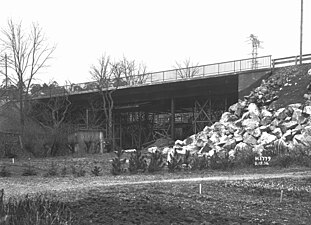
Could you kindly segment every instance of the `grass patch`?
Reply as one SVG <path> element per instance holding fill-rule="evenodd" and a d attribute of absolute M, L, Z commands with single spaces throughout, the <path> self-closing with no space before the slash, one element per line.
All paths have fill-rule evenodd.
<path fill-rule="evenodd" d="M 29 224 L 52 225 L 50 224 L 68 225 L 73 224 L 73 220 L 71 211 L 68 206 L 64 203 L 60 201 L 55 200 L 51 200 L 48 196 L 44 194 L 40 194 L 33 197 L 30 197 L 27 195 L 18 199 L 16 198 L 10 198 L 5 203 L 4 198 L 4 191 L 2 189 L 0 199 L 0 224 Z"/>

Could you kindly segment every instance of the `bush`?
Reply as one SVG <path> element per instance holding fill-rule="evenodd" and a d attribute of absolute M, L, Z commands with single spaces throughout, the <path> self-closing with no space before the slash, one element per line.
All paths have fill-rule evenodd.
<path fill-rule="evenodd" d="M 11 176 L 11 172 L 9 172 L 7 168 L 5 167 L 7 166 L 2 166 L 0 173 L 0 177 L 10 177 Z"/>
<path fill-rule="evenodd" d="M 233 167 L 233 163 L 229 158 L 229 157 L 228 153 L 225 153 L 224 157 L 220 158 L 216 152 L 214 155 L 210 157 L 210 168 L 214 170 L 227 170 Z"/>
<path fill-rule="evenodd" d="M 201 170 L 208 169 L 209 167 L 209 161 L 208 157 L 204 155 L 201 157 L 199 157 L 196 153 L 193 157 L 193 158 L 190 165 L 191 165 L 191 170 Z"/>
<path fill-rule="evenodd" d="M 191 155 L 189 150 L 186 150 L 186 152 L 184 156 L 183 155 L 182 164 L 184 165 L 182 165 L 184 169 L 188 170 L 191 169 L 191 162 L 192 160 Z"/>
<path fill-rule="evenodd" d="M 86 170 L 85 170 L 83 165 L 82 164 L 78 164 L 77 167 L 75 165 L 71 165 L 71 169 L 72 173 L 75 177 L 82 177 L 86 175 Z"/>
<path fill-rule="evenodd" d="M 65 203 L 58 201 L 49 199 L 47 195 L 40 194 L 42 195 L 37 195 L 31 198 L 27 195 L 20 199 L 10 198 L 6 203 L 0 202 L 2 206 L 1 217 L 3 224 L 38 224 L 42 225 L 59 224 L 66 224 L 68 225 L 73 224 L 72 214 L 69 208 Z M 3 201 L 3 195 L 2 198 Z"/>
<path fill-rule="evenodd" d="M 29 161 L 28 165 L 26 165 L 26 166 L 22 173 L 22 176 L 33 176 L 37 175 L 37 173 L 34 167 L 32 165 L 31 167 L 30 158 Z"/>
<path fill-rule="evenodd" d="M 239 152 L 237 153 L 235 158 L 232 161 L 234 167 L 242 168 L 247 167 L 254 167 L 255 165 L 255 157 L 259 156 L 258 153 L 251 151 L 242 151 L 244 152 Z"/>
<path fill-rule="evenodd" d="M 151 153 L 151 156 L 150 161 L 148 167 L 148 172 L 152 173 L 155 172 L 162 170 L 162 169 L 165 165 L 165 162 L 163 160 L 162 154 L 158 151 L 153 152 L 155 153 Z"/>
<path fill-rule="evenodd" d="M 58 175 L 58 171 L 57 164 L 54 162 L 52 162 L 49 169 L 48 168 L 48 172 L 44 175 L 48 177 L 51 176 L 56 176 Z"/>
<path fill-rule="evenodd" d="M 91 173 L 95 176 L 100 176 L 101 168 L 98 166 L 94 166 L 94 167 L 91 171 Z"/>
<path fill-rule="evenodd" d="M 181 157 L 178 154 L 175 148 L 175 151 L 172 153 L 170 155 L 171 160 L 169 161 L 168 162 L 168 170 L 169 172 L 173 172 L 177 170 L 181 170 L 183 162 Z"/>
<path fill-rule="evenodd" d="M 67 167 L 65 166 L 63 166 L 60 173 L 61 176 L 64 177 L 67 175 L 68 171 L 67 172 Z"/>
<path fill-rule="evenodd" d="M 272 166 L 276 166 L 284 168 L 294 165 L 300 166 L 311 167 L 311 157 L 303 154 L 295 154 L 291 153 L 293 154 L 284 154 L 273 157 L 270 164 Z"/>
<path fill-rule="evenodd" d="M 116 157 L 112 160 L 112 164 L 111 173 L 114 175 L 120 175 L 120 174 L 125 172 L 125 169 L 123 167 L 124 163 L 125 165 L 126 159 L 122 159 L 122 156 L 124 152 L 125 151 L 120 148 L 119 147 L 115 153 Z"/>
<path fill-rule="evenodd" d="M 133 154 L 132 152 L 129 161 L 129 170 L 131 173 L 144 172 L 146 171 L 148 164 L 147 166 L 147 162 L 144 156 L 142 156 L 141 151 L 135 151 Z"/>

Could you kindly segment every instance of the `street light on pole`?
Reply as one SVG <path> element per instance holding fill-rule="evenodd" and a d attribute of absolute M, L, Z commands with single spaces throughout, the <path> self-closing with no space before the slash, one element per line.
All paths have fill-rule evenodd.
<path fill-rule="evenodd" d="M 301 0 L 301 14 L 300 29 L 300 64 L 302 64 L 302 44 L 303 28 L 303 0 Z"/>

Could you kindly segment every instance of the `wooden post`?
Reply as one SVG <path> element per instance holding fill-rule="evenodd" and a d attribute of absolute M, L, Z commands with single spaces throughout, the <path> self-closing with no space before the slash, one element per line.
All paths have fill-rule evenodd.
<path fill-rule="evenodd" d="M 303 35 L 303 0 L 301 0 L 301 14 L 300 29 L 300 64 L 302 64 L 302 41 L 303 37 L 302 39 Z"/>
<path fill-rule="evenodd" d="M 141 149 L 142 143 L 141 144 L 142 140 L 142 136 L 141 138 L 142 134 L 142 130 L 141 117 L 141 112 L 138 112 L 139 119 L 138 117 L 139 121 L 139 133 L 138 142 L 138 146 L 136 146 L 140 149 Z"/>
<path fill-rule="evenodd" d="M 90 110 L 86 109 L 86 125 L 87 131 L 89 128 L 89 111 Z"/>
<path fill-rule="evenodd" d="M 104 151 L 104 147 L 105 149 L 104 142 L 103 133 L 101 130 L 100 135 L 100 139 L 99 137 L 100 141 L 99 139 L 100 143 L 100 153 L 102 154 Z"/>
<path fill-rule="evenodd" d="M 172 96 L 171 101 L 171 137 L 174 141 L 175 137 L 175 100 Z"/>

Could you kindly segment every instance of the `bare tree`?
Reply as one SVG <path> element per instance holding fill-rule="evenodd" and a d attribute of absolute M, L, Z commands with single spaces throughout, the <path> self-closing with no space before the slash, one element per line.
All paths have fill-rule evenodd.
<path fill-rule="evenodd" d="M 55 46 L 50 47 L 46 42 L 44 34 L 38 24 L 33 24 L 29 33 L 24 32 L 21 23 L 15 24 L 12 20 L 8 20 L 8 25 L 6 29 L 2 29 L 3 36 L 0 41 L 7 56 L 7 75 L 14 83 L 18 90 L 18 98 L 20 110 L 21 137 L 23 137 L 25 126 L 25 104 L 28 100 L 28 96 L 32 83 L 37 75 L 43 68 L 47 67 L 47 63 L 55 49 Z"/>
<path fill-rule="evenodd" d="M 49 130 L 50 134 L 51 154 L 54 156 L 60 146 L 57 145 L 62 144 L 64 137 L 64 129 L 68 129 L 64 124 L 69 121 L 65 121 L 68 117 L 68 114 L 70 110 L 71 105 L 71 101 L 69 99 L 69 94 L 65 93 L 61 95 L 55 96 L 50 95 L 49 101 L 33 101 L 32 104 L 31 109 L 29 114 L 34 118 L 41 123 L 42 126 Z M 47 85 L 49 90 L 54 89 L 58 90 L 58 86 L 53 86 L 58 83 L 55 82 L 49 85 L 45 84 L 43 89 L 46 89 Z M 37 90 L 39 86 L 35 85 L 32 87 Z M 52 93 L 54 92 L 49 92 Z"/>
<path fill-rule="evenodd" d="M 190 59 L 186 59 L 183 63 L 176 62 L 176 64 L 174 68 L 176 69 L 177 73 L 178 76 L 183 79 L 190 78 L 191 78 L 198 74 L 199 73 L 198 62 L 195 66 L 193 63 L 192 64 Z"/>
<path fill-rule="evenodd" d="M 114 101 L 112 95 L 114 91 L 118 89 L 118 85 L 113 85 L 115 80 L 119 80 L 121 73 L 120 69 L 119 64 L 115 64 L 111 63 L 109 56 L 103 55 L 98 61 L 97 65 L 91 65 L 90 73 L 94 81 L 96 82 L 97 88 L 101 96 L 103 107 L 102 107 L 104 112 L 107 124 L 107 128 L 108 140 L 114 147 L 113 128 L 113 117 Z"/>
<path fill-rule="evenodd" d="M 138 64 L 134 61 L 136 60 L 129 60 L 125 57 L 123 57 L 123 59 L 118 63 L 118 67 L 120 68 L 122 73 L 121 75 L 121 79 L 123 79 L 124 78 L 126 82 L 126 85 L 136 85 L 145 83 L 149 75 L 149 73 L 147 73 L 147 68 L 145 64 L 141 63 Z"/>

